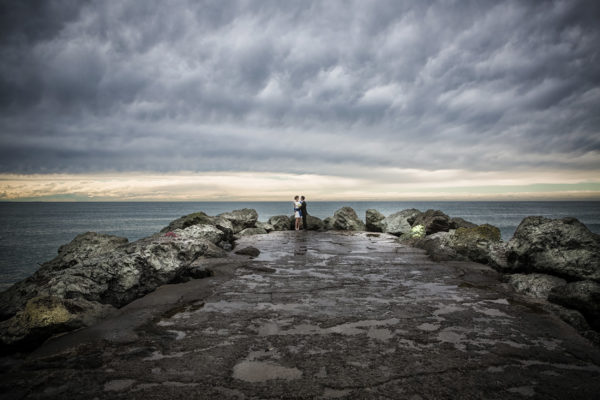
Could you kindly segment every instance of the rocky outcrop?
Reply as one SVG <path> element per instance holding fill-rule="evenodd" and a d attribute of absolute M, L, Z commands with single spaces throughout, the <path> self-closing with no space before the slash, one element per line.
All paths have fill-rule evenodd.
<path fill-rule="evenodd" d="M 412 225 L 423 225 L 425 228 L 426 234 L 429 235 L 439 232 L 448 232 L 450 228 L 450 219 L 448 215 L 439 210 L 434 210 L 430 209 L 425 212 L 418 215 L 413 222 Z"/>
<path fill-rule="evenodd" d="M 506 255 L 509 268 L 518 271 L 545 273 L 563 277 L 569 280 L 588 280 L 600 281 L 600 237 L 592 232 L 583 224 L 574 218 L 552 219 L 541 217 L 527 217 L 519 225 L 512 239 L 508 242 Z"/>
<path fill-rule="evenodd" d="M 327 217 L 326 229 L 333 230 L 358 231 L 363 231 L 366 229 L 365 225 L 358 217 L 355 211 L 350 207 L 343 207 L 334 213 L 333 217 Z"/>
<path fill-rule="evenodd" d="M 513 274 L 505 276 L 506 281 L 511 285 L 516 292 L 521 293 L 534 298 L 547 299 L 550 292 L 553 288 L 566 285 L 566 281 L 563 279 L 549 275 L 543 274 L 535 274 Z"/>
<path fill-rule="evenodd" d="M 249 209 L 245 209 L 237 210 L 231 212 L 223 213 L 217 216 L 228 221 L 232 224 L 234 234 L 238 233 L 245 229 L 254 227 L 258 219 L 258 213 L 253 209 Z"/>
<path fill-rule="evenodd" d="M 255 228 L 260 228 L 264 229 L 267 233 L 274 231 L 274 227 L 271 224 L 259 221 L 257 221 L 255 225 L 257 227 Z"/>
<path fill-rule="evenodd" d="M 594 281 L 584 281 L 572 282 L 562 286 L 553 287 L 548 297 L 550 301 L 566 307 L 578 310 L 584 315 L 591 326 L 596 330 L 600 330 L 600 284 Z"/>
<path fill-rule="evenodd" d="M 120 307 L 166 283 L 197 277 L 208 276 L 202 270 L 201 259 L 227 255 L 222 247 L 231 247 L 232 233 L 244 226 L 238 233 L 267 233 L 263 228 L 255 228 L 257 213 L 253 210 L 238 210 L 212 218 L 203 213 L 195 213 L 174 221 L 162 232 L 129 244 L 125 238 L 88 232 L 77 236 L 72 242 L 59 248 L 57 257 L 43 264 L 35 274 L 0 293 L 0 318 L 1 322 L 0 347 L 6 349 L 12 346 L 29 346 L 44 340 L 52 334 L 88 325 L 111 310 Z M 47 318 L 39 317 L 46 314 Z"/>
<path fill-rule="evenodd" d="M 457 253 L 465 257 L 466 259 L 496 267 L 502 267 L 501 262 L 498 258 L 497 253 L 499 249 L 503 248 L 501 241 L 500 229 L 489 224 L 485 224 L 469 228 L 457 228 L 451 236 L 451 245 Z"/>
<path fill-rule="evenodd" d="M 268 223 L 272 226 L 274 231 L 285 231 L 290 229 L 290 217 L 286 215 L 278 215 L 269 218 Z"/>
<path fill-rule="evenodd" d="M 413 242 L 416 247 L 425 249 L 428 255 L 435 261 L 456 260 L 469 260 L 490 265 L 501 269 L 504 265 L 503 255 L 504 253 L 504 247 L 500 237 L 500 232 L 498 228 L 485 224 L 471 228 L 460 228 L 454 231 L 446 232 L 438 232 L 424 237 Z"/>
<path fill-rule="evenodd" d="M 368 209 L 365 216 L 366 226 L 366 230 L 370 232 L 383 232 L 384 226 L 383 222 L 386 217 L 378 211 L 374 209 Z"/>
<path fill-rule="evenodd" d="M 415 209 L 407 209 L 390 215 L 384 219 L 383 224 L 383 232 L 392 234 L 398 236 L 410 233 L 413 225 L 422 225 L 426 228 L 424 224 L 420 224 L 416 221 L 418 216 L 422 214 L 419 210 Z"/>
<path fill-rule="evenodd" d="M 323 230 L 325 226 L 323 221 L 317 217 L 311 215 L 307 215 L 306 219 L 307 225 L 306 227 L 302 226 L 302 229 L 310 230 L 315 231 L 319 231 Z M 295 230 L 295 218 L 293 215 L 289 217 L 289 229 L 291 230 Z"/>

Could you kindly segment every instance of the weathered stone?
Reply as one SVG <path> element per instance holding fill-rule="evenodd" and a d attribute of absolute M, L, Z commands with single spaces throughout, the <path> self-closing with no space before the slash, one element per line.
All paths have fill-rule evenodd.
<path fill-rule="evenodd" d="M 38 345 L 51 336 L 55 334 L 89 325 L 115 311 L 111 306 L 85 300 L 81 298 L 75 299 L 64 299 L 53 296 L 38 296 L 28 300 L 23 310 L 19 312 L 10 319 L 0 322 L 0 351 L 6 351 L 9 346 L 13 352 L 18 349 L 29 349 Z"/>
<path fill-rule="evenodd" d="M 552 219 L 541 217 L 526 217 L 521 223 L 507 246 L 507 259 L 509 267 L 516 271 L 528 271 L 546 273 L 563 277 L 573 280 L 584 280 L 588 279 L 600 281 L 600 237 L 589 231 L 586 226 L 574 218 Z"/>
<path fill-rule="evenodd" d="M 430 209 L 425 212 L 418 215 L 413 222 L 413 225 L 424 225 L 427 236 L 438 232 L 448 232 L 450 228 L 449 226 L 450 222 L 450 218 L 446 214 L 439 210 L 434 210 Z"/>
<path fill-rule="evenodd" d="M 580 281 L 569 283 L 563 286 L 559 286 L 552 289 L 548 297 L 550 301 L 579 311 L 583 314 L 594 329 L 600 330 L 600 284 L 593 281 Z"/>
<path fill-rule="evenodd" d="M 274 227 L 271 224 L 259 221 L 257 221 L 255 225 L 256 225 L 256 228 L 260 228 L 264 229 L 267 233 L 274 231 Z"/>
<path fill-rule="evenodd" d="M 470 228 L 458 228 L 451 237 L 451 245 L 457 253 L 463 256 L 467 259 L 489 265 L 496 266 L 495 258 L 490 255 L 490 249 L 492 245 L 499 244 L 501 240 L 500 232 L 498 228 L 488 224 L 486 224 Z"/>
<path fill-rule="evenodd" d="M 408 234 L 411 232 L 412 226 L 416 219 L 422 213 L 416 209 L 407 209 L 393 214 L 385 218 L 383 222 L 383 232 L 392 234 L 398 236 L 404 234 Z"/>
<path fill-rule="evenodd" d="M 219 214 L 218 217 L 224 218 L 232 223 L 233 227 L 233 233 L 235 234 L 241 232 L 243 229 L 255 227 L 255 225 L 258 219 L 258 214 L 255 210 L 244 208 L 246 209 L 236 210 L 230 212 Z"/>
<path fill-rule="evenodd" d="M 327 228 L 330 230 L 361 231 L 365 231 L 365 225 L 358 217 L 355 211 L 350 207 L 342 207 L 341 209 L 337 210 L 328 222 Z"/>
<path fill-rule="evenodd" d="M 290 217 L 285 215 L 279 215 L 269 218 L 268 223 L 273 226 L 273 230 L 276 231 L 285 231 L 290 229 Z"/>
<path fill-rule="evenodd" d="M 248 246 L 241 249 L 235 251 L 236 254 L 241 255 L 245 255 L 253 257 L 258 257 L 260 253 L 260 250 L 252 246 Z"/>
<path fill-rule="evenodd" d="M 449 226 L 450 229 L 467 228 L 472 228 L 477 227 L 477 224 L 475 224 L 469 221 L 464 220 L 463 218 L 458 217 L 454 217 L 450 219 Z"/>
<path fill-rule="evenodd" d="M 366 226 L 366 230 L 372 232 L 383 232 L 383 221 L 386 217 L 378 211 L 374 209 L 368 209 L 365 216 Z"/>
<path fill-rule="evenodd" d="M 424 249 L 430 258 L 435 261 L 460 260 L 465 260 L 465 257 L 457 253 L 452 244 L 452 233 L 446 232 L 440 232 L 426 236 L 423 238 L 415 241 L 414 244 L 416 247 Z"/>
<path fill-rule="evenodd" d="M 302 228 L 304 229 L 314 231 L 319 231 L 324 229 L 324 225 L 323 221 L 319 218 L 311 215 L 309 214 L 306 219 L 307 221 L 307 226 Z"/>
<path fill-rule="evenodd" d="M 421 239 L 425 237 L 426 236 L 425 231 L 425 229 L 423 225 L 416 225 L 412 227 L 411 228 L 410 232 L 403 234 L 400 236 L 400 240 L 409 242 L 417 239 Z"/>
<path fill-rule="evenodd" d="M 203 212 L 197 212 L 195 213 L 189 214 L 181 217 L 169 223 L 169 225 L 161 230 L 162 233 L 173 231 L 177 229 L 184 229 L 194 225 L 201 224 L 213 224 L 215 220 L 215 217 L 209 216 Z"/>
<path fill-rule="evenodd" d="M 268 232 L 263 228 L 246 228 L 240 232 L 235 236 L 240 237 L 251 235 L 262 234 L 267 234 Z"/>
<path fill-rule="evenodd" d="M 566 281 L 560 278 L 544 274 L 537 274 L 516 274 L 506 275 L 505 280 L 513 287 L 516 292 L 524 294 L 530 297 L 537 298 L 547 299 L 550 292 L 554 287 L 566 285 Z"/>

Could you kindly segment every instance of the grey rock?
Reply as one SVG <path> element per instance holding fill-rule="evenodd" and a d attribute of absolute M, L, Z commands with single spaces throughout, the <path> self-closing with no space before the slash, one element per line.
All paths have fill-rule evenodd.
<path fill-rule="evenodd" d="M 429 235 L 439 232 L 448 232 L 450 228 L 450 218 L 446 214 L 439 210 L 434 210 L 430 209 L 425 212 L 418 215 L 413 222 L 412 225 L 423 225 L 425 228 L 426 234 Z"/>
<path fill-rule="evenodd" d="M 439 232 L 414 241 L 414 246 L 425 250 L 427 255 L 434 261 L 461 260 L 465 260 L 466 258 L 457 253 L 452 244 L 452 233 L 448 232 Z"/>
<path fill-rule="evenodd" d="M 8 345 L 13 342 L 34 342 L 51 332 L 74 329 L 94 319 L 95 315 L 106 307 L 120 307 L 152 291 L 159 286 L 170 282 L 179 276 L 181 269 L 186 268 L 200 256 L 214 257 L 226 254 L 215 245 L 222 241 L 226 233 L 211 225 L 193 225 L 183 229 L 177 229 L 169 234 L 157 234 L 126 245 L 123 239 L 91 233 L 80 235 L 67 245 L 61 247 L 59 255 L 45 264 L 29 278 L 14 285 L 6 291 L 0 294 L 2 319 L 11 327 L 13 334 L 0 344 Z M 16 328 L 39 306 L 39 302 L 29 303 L 35 298 L 52 299 L 52 310 L 60 308 L 58 302 L 69 308 L 72 302 L 80 302 L 85 305 L 77 315 L 69 318 L 69 322 L 49 320 L 40 337 L 38 327 L 26 330 Z M 92 249 L 94 242 L 99 248 Z"/>
<path fill-rule="evenodd" d="M 366 226 L 366 230 L 372 232 L 383 232 L 384 224 L 383 226 L 383 221 L 386 217 L 378 211 L 374 209 L 368 209 L 365 216 Z"/>
<path fill-rule="evenodd" d="M 567 282 L 563 279 L 554 276 L 543 274 L 535 274 L 518 274 L 506 275 L 505 278 L 509 284 L 513 287 L 516 292 L 524 294 L 530 297 L 536 298 L 547 299 L 550 292 L 554 287 L 565 285 Z"/>
<path fill-rule="evenodd" d="M 260 254 L 260 250 L 252 246 L 248 246 L 241 249 L 235 251 L 235 253 L 241 255 L 245 255 L 253 257 L 258 257 Z"/>
<path fill-rule="evenodd" d="M 237 234 L 236 236 L 240 237 L 254 235 L 261 234 L 265 234 L 269 233 L 263 228 L 260 228 L 256 227 L 258 228 L 246 228 Z"/>
<path fill-rule="evenodd" d="M 209 216 L 203 212 L 197 212 L 195 213 L 189 214 L 181 217 L 169 223 L 169 225 L 160 231 L 164 233 L 176 230 L 177 229 L 184 229 L 191 226 L 199 224 L 213 224 L 215 220 L 215 217 Z"/>
<path fill-rule="evenodd" d="M 584 337 L 596 345 L 600 345 L 600 333 L 593 330 L 588 323 L 583 315 L 579 312 L 556 304 L 547 303 L 542 306 L 545 310 L 557 316 L 562 320 L 573 327 L 576 330 Z"/>
<path fill-rule="evenodd" d="M 274 231 L 285 231 L 290 229 L 290 217 L 285 215 L 278 215 L 270 218 L 269 217 L 268 223 L 272 226 Z"/>
<path fill-rule="evenodd" d="M 478 226 L 477 224 L 471 222 L 459 217 L 454 217 L 450 219 L 449 226 L 450 229 L 467 228 L 474 228 Z"/>
<path fill-rule="evenodd" d="M 516 271 L 537 272 L 546 273 L 563 277 L 569 280 L 590 280 L 600 281 L 600 237 L 592 232 L 583 224 L 574 218 L 552 219 L 541 217 L 526 217 L 519 225 L 512 239 L 508 242 L 506 255 L 509 268 Z"/>
<path fill-rule="evenodd" d="M 418 216 L 422 214 L 419 210 L 415 209 L 407 209 L 396 213 L 392 214 L 384 219 L 383 224 L 383 232 L 392 234 L 398 236 L 405 234 L 410 234 L 413 224 L 416 220 Z"/>
<path fill-rule="evenodd" d="M 500 232 L 498 228 L 488 224 L 481 225 L 470 228 L 459 228 L 455 230 L 451 237 L 451 245 L 457 253 L 469 260 L 498 267 L 500 257 L 497 253 L 503 249 Z"/>
<path fill-rule="evenodd" d="M 259 221 L 257 221 L 256 224 L 256 228 L 260 228 L 264 229 L 267 233 L 274 231 L 274 227 L 271 224 Z"/>
<path fill-rule="evenodd" d="M 366 229 L 365 225 L 358 217 L 355 211 L 350 207 L 343 207 L 334 213 L 333 217 L 328 217 L 328 223 L 326 228 L 330 230 L 362 231 Z"/>
<path fill-rule="evenodd" d="M 551 290 L 547 300 L 566 307 L 575 309 L 579 311 L 585 316 L 587 320 L 594 329 L 600 330 L 600 284 L 596 282 L 587 280 L 589 281 L 582 281 L 572 282 L 565 285 L 556 287 Z"/>
<path fill-rule="evenodd" d="M 258 219 L 258 214 L 255 210 L 244 208 L 246 209 L 236 210 L 230 212 L 219 214 L 218 217 L 222 218 L 231 222 L 233 229 L 234 234 L 241 232 L 243 229 L 255 227 L 255 225 Z"/>

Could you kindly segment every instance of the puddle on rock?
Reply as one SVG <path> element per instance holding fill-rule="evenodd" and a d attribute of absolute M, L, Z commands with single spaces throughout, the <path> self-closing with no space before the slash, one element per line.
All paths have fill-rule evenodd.
<path fill-rule="evenodd" d="M 250 361 L 244 360 L 233 367 L 233 378 L 253 383 L 276 379 L 291 380 L 302 378 L 302 373 L 299 369 L 286 367 L 272 362 L 262 361 Z"/>
<path fill-rule="evenodd" d="M 441 328 L 439 324 L 424 323 L 416 327 L 417 329 L 425 331 L 435 331 Z"/>
<path fill-rule="evenodd" d="M 384 329 L 379 329 L 371 327 L 367 333 L 368 337 L 382 341 L 386 341 L 392 338 L 394 335 L 391 331 L 391 330 L 383 328 Z"/>

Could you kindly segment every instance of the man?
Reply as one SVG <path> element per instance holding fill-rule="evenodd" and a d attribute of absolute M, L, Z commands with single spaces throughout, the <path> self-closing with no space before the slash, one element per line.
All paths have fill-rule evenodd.
<path fill-rule="evenodd" d="M 305 196 L 301 196 L 301 205 L 302 225 L 302 229 L 304 230 L 308 229 L 307 222 L 307 207 L 305 199 Z"/>

